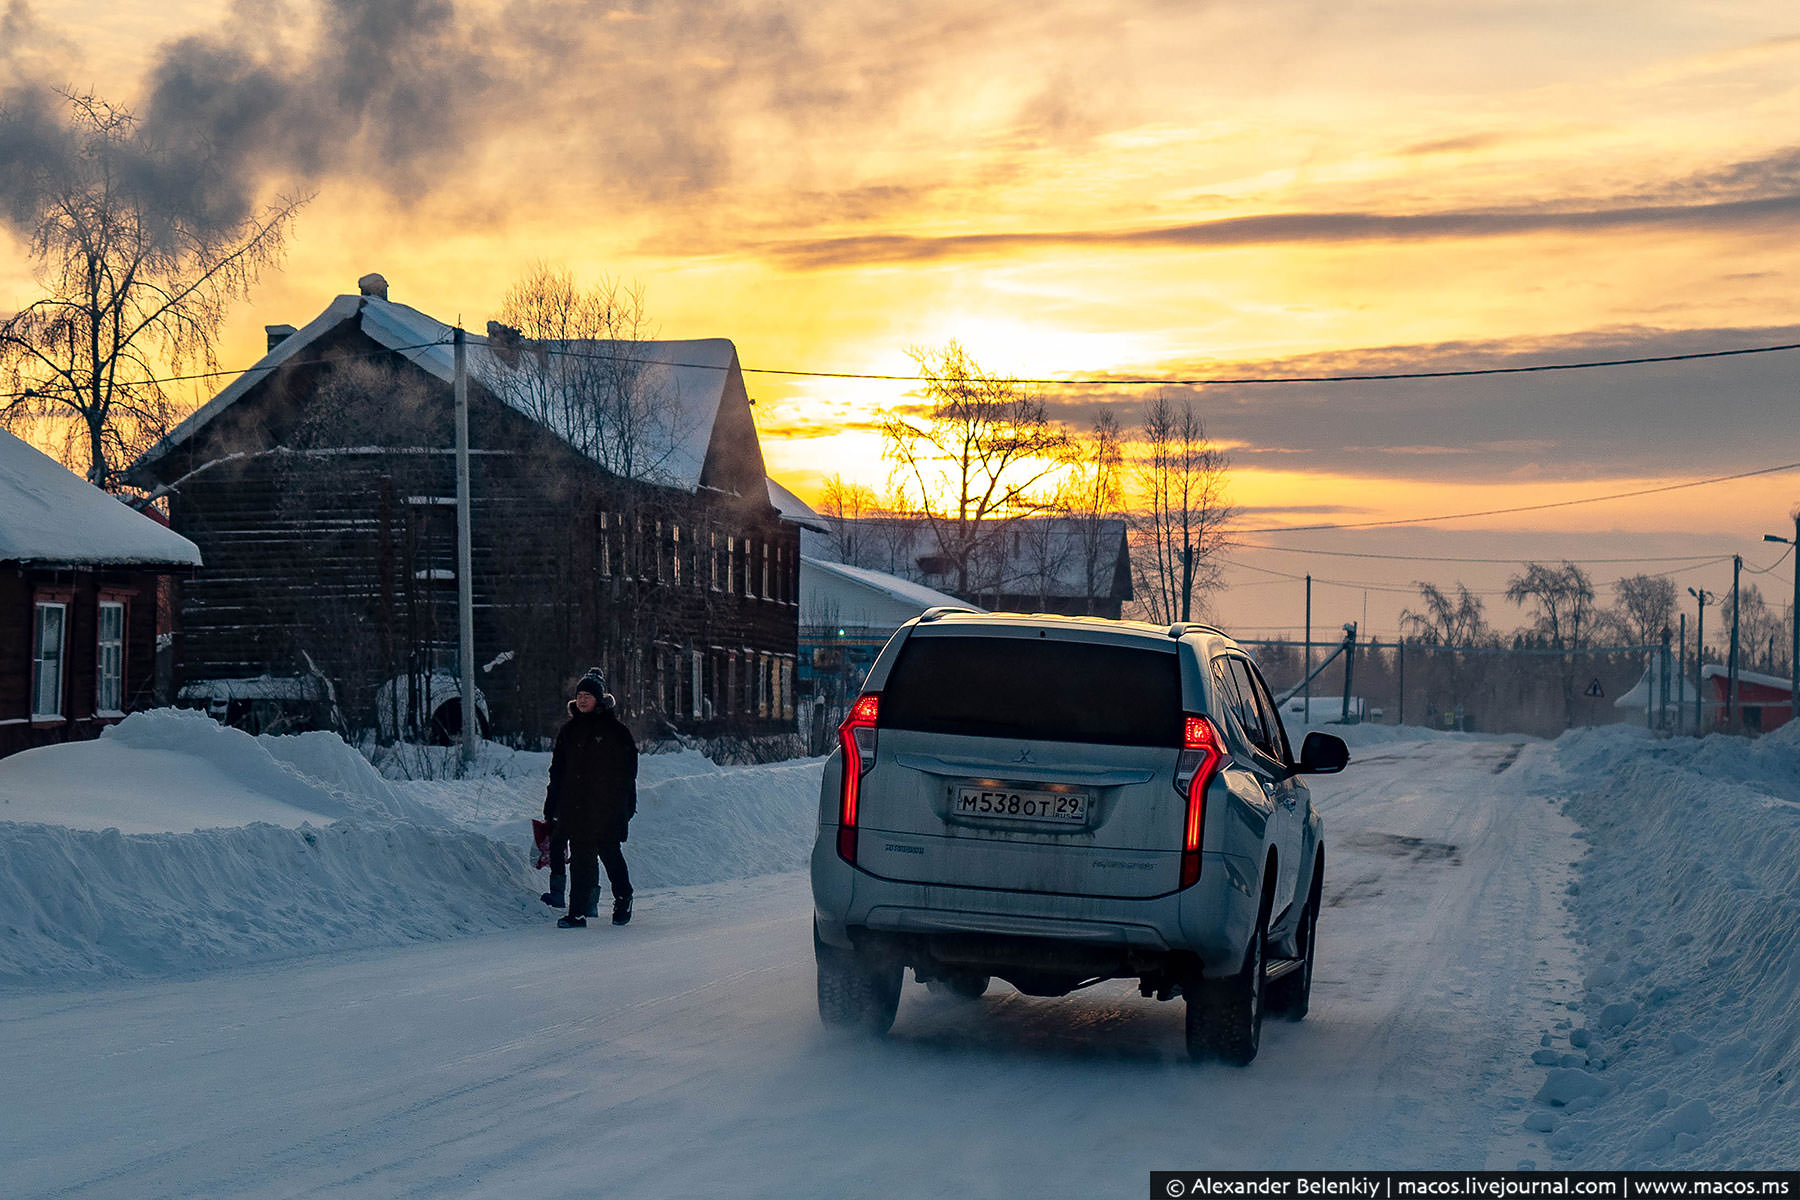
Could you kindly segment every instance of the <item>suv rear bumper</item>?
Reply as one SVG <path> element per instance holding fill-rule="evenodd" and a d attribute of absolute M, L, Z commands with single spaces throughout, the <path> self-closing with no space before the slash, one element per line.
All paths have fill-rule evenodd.
<path fill-rule="evenodd" d="M 815 844 L 811 865 L 818 933 L 822 942 L 842 948 L 877 943 L 918 967 L 921 959 L 966 967 L 1043 966 L 1055 961 L 1097 976 L 1137 976 L 1177 961 L 1197 963 L 1205 976 L 1229 974 L 1239 968 L 1257 913 L 1261 884 L 1251 861 L 1214 852 L 1203 854 L 1200 882 L 1185 890 L 1149 899 L 1084 897 L 901 882 L 877 878 L 844 863 L 836 854 L 836 826 L 825 826 Z"/>

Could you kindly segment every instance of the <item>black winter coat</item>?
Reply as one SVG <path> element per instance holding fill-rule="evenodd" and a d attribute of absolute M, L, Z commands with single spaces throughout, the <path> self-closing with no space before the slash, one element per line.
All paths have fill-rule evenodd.
<path fill-rule="evenodd" d="M 637 748 L 631 734 L 612 711 L 600 708 L 584 715 L 570 702 L 570 718 L 555 739 L 544 812 L 546 819 L 554 822 L 559 836 L 580 842 L 625 841 L 628 820 L 636 813 Z"/>

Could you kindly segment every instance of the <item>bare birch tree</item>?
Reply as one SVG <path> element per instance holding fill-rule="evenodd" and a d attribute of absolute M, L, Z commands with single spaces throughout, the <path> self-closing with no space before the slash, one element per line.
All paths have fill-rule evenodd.
<path fill-rule="evenodd" d="M 1401 614 L 1401 627 L 1406 634 L 1424 645 L 1444 648 L 1442 653 L 1428 658 L 1431 673 L 1441 672 L 1447 677 L 1451 706 L 1458 707 L 1464 703 L 1462 648 L 1479 646 L 1491 640 L 1492 632 L 1485 617 L 1483 601 L 1458 581 L 1454 599 L 1431 583 L 1418 582 L 1423 606 L 1419 609 L 1406 608 Z"/>
<path fill-rule="evenodd" d="M 1144 505 L 1135 517 L 1134 573 L 1140 599 L 1153 622 L 1192 620 L 1194 600 L 1219 586 L 1227 527 L 1235 512 L 1225 503 L 1229 458 L 1208 439 L 1201 419 L 1186 398 L 1177 406 L 1160 394 L 1147 405 L 1142 435 L 1145 446 L 1136 478 Z"/>
<path fill-rule="evenodd" d="M 0 400 L 0 425 L 44 424 L 61 437 L 64 461 L 98 487 L 114 489 L 127 465 L 168 432 L 181 415 L 168 376 L 216 369 L 215 339 L 232 301 L 246 297 L 262 270 L 279 262 L 291 222 L 304 199 L 283 200 L 252 219 L 220 228 L 157 200 L 154 182 L 176 168 L 167 154 L 141 136 L 131 112 L 89 94 L 62 93 L 67 106 L 67 152 L 31 190 L 24 220 L 43 296 L 0 322 L 0 376 L 15 395 Z"/>
<path fill-rule="evenodd" d="M 1613 587 L 1618 601 L 1613 614 L 1620 631 L 1636 645 L 1652 645 L 1658 642 L 1664 630 L 1673 625 L 1676 609 L 1676 588 L 1672 580 L 1665 576 L 1642 574 L 1618 579 Z"/>
<path fill-rule="evenodd" d="M 1075 566 L 1080 576 L 1086 613 L 1092 614 L 1096 595 L 1110 587 L 1116 563 L 1114 542 L 1107 536 L 1109 523 L 1120 520 L 1124 506 L 1123 434 L 1114 413 L 1102 411 L 1091 434 L 1075 439 L 1070 467 L 1059 496 L 1059 505 L 1072 533 Z"/>
<path fill-rule="evenodd" d="M 917 416 L 892 412 L 883 422 L 884 454 L 893 466 L 894 484 L 929 527 L 958 595 L 967 595 L 982 573 L 981 555 L 1021 517 L 1043 511 L 1051 505 L 1050 484 L 1065 459 L 1069 439 L 1048 417 L 1045 402 L 1016 380 L 984 371 L 955 340 L 940 350 L 918 349 L 910 351 L 925 381 L 926 410 Z"/>
<path fill-rule="evenodd" d="M 866 547 L 871 538 L 871 531 L 865 522 L 875 514 L 880 504 L 876 491 L 867 485 L 846 480 L 840 474 L 833 474 L 825 480 L 820 512 L 831 527 L 830 545 L 839 562 L 854 566 L 867 566 L 863 560 Z"/>
<path fill-rule="evenodd" d="M 493 358 L 478 369 L 479 380 L 503 401 L 552 430 L 615 475 L 650 482 L 672 482 L 672 458 L 688 431 L 668 367 L 645 357 L 637 345 L 656 337 L 646 313 L 644 287 L 607 278 L 587 289 L 579 285 L 570 271 L 540 264 L 505 293 L 498 320 L 487 327 Z"/>

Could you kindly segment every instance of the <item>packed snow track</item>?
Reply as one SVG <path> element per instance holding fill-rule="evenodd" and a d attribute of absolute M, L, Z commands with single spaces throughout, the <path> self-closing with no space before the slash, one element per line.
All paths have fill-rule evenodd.
<path fill-rule="evenodd" d="M 909 980 L 892 1034 L 882 1042 L 828 1034 L 815 1013 L 808 878 L 801 871 L 642 890 L 632 925 L 560 932 L 532 897 L 509 927 L 444 940 L 209 969 L 195 976 L 26 984 L 0 992 L 7 1069 L 0 1077 L 0 1173 L 7 1196 L 352 1195 L 876 1196 L 1139 1195 L 1152 1169 L 1567 1166 L 1610 1129 L 1646 1129 L 1630 1079 L 1583 1072 L 1587 998 L 1573 884 L 1583 843 L 1561 797 L 1556 743 L 1374 735 L 1354 743 L 1352 769 L 1314 784 L 1330 842 L 1312 1014 L 1302 1023 L 1269 1022 L 1260 1056 L 1248 1070 L 1189 1063 L 1183 1047 L 1181 1004 L 1144 999 L 1122 981 L 1056 999 L 1030 999 L 997 982 L 975 1003 L 934 995 Z M 431 895 L 396 894 L 387 921 L 427 928 L 438 914 Z M 1663 1137 L 1664 1155 L 1705 1146 L 1710 1115 Z M 647 863 L 657 848 L 649 821 L 627 848 Z M 1686 1165 L 1686 1161 L 1624 1152 L 1613 1160 Z M 1587 1100 L 1563 1080 L 1602 1080 Z"/>

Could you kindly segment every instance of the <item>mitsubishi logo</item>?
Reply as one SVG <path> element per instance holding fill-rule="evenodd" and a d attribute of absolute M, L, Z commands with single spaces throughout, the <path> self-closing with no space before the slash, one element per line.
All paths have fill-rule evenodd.
<path fill-rule="evenodd" d="M 1011 762 L 1026 764 L 1036 763 L 1028 746 L 1021 749 L 1020 754 Z"/>

